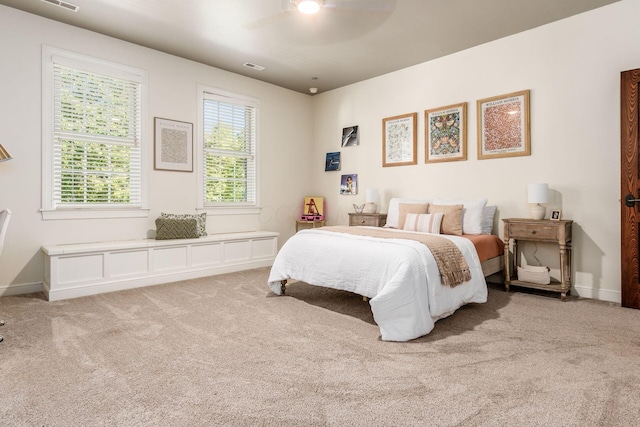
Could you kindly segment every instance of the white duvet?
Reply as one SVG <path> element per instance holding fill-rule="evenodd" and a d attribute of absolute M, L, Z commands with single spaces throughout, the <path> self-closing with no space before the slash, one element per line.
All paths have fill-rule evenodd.
<path fill-rule="evenodd" d="M 487 302 L 487 288 L 478 255 L 471 241 L 463 237 L 442 235 L 456 244 L 464 256 L 470 268 L 472 279 L 452 288 L 441 284 L 437 266 L 432 254 L 424 244 L 411 240 L 378 238 L 314 229 L 299 231 L 283 245 L 273 264 L 268 281 L 269 286 L 274 293 L 281 294 L 280 281 L 287 279 L 299 280 L 312 285 L 344 290 L 369 297 L 374 319 L 380 329 L 382 339 L 390 341 L 406 341 L 428 334 L 434 327 L 435 321 L 448 316 L 464 304 Z"/>

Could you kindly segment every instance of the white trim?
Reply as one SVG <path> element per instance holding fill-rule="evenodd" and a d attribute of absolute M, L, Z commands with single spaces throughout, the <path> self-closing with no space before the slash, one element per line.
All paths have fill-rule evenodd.
<path fill-rule="evenodd" d="M 0 286 L 0 297 L 20 295 L 32 293 L 43 292 L 45 289 L 43 282 L 33 282 L 35 283 L 18 284 L 16 285 Z M 0 312 L 0 316 L 2 315 Z"/>
<path fill-rule="evenodd" d="M 94 219 L 117 218 L 133 218 L 148 217 L 149 209 L 103 209 L 58 209 L 56 210 L 41 210 L 42 218 L 44 220 L 75 219 Z"/>
<path fill-rule="evenodd" d="M 575 291 L 577 295 L 583 298 L 587 298 L 617 303 L 621 304 L 621 291 L 615 291 L 595 288 L 583 286 L 574 286 Z"/>

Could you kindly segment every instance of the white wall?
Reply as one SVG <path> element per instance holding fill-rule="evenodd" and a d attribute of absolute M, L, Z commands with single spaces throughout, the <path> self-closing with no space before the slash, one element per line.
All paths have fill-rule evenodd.
<path fill-rule="evenodd" d="M 209 216 L 207 222 L 208 233 L 262 230 L 281 232 L 280 244 L 295 231 L 295 219 L 300 213 L 306 189 L 299 177 L 307 173 L 312 159 L 308 156 L 312 139 L 312 97 L 217 69 L 5 7 L 0 5 L 0 141 L 14 158 L 0 165 L 0 208 L 8 206 L 13 212 L 4 251 L 0 259 L 0 295 L 37 290 L 44 276 L 44 266 L 40 247 L 45 244 L 145 238 L 155 229 L 154 221 L 161 211 L 180 213 L 196 213 L 196 173 L 153 171 L 153 150 L 151 144 L 146 161 L 150 172 L 149 197 L 150 217 L 141 219 L 79 220 L 42 220 L 39 210 L 41 206 L 41 51 L 45 44 L 144 69 L 149 73 L 149 115 L 146 119 L 148 143 L 153 139 L 153 117 L 161 117 L 193 123 L 196 130 L 197 114 L 197 83 L 250 95 L 261 100 L 261 204 L 263 208 L 261 215 Z"/>
<path fill-rule="evenodd" d="M 620 133 L 619 128 L 620 72 L 640 66 L 640 0 L 625 0 L 618 3 L 426 63 L 315 96 L 314 192 L 328 197 L 330 223 L 346 224 L 354 202 L 364 203 L 364 189 L 371 187 L 381 189 L 383 212 L 392 196 L 424 198 L 435 197 L 467 198 L 488 197 L 489 203 L 498 205 L 500 218 L 527 217 L 526 188 L 530 182 L 548 182 L 552 191 L 550 208 L 562 209 L 564 218 L 573 220 L 574 285 L 579 295 L 620 302 L 620 216 L 619 189 Z M 477 160 L 476 100 L 526 89 L 531 89 L 531 156 Z M 468 161 L 424 164 L 424 110 L 467 101 L 468 105 Z M 382 118 L 418 112 L 418 165 L 382 168 Z M 340 174 L 358 173 L 359 195 L 347 196 L 338 194 Z M 360 125 L 360 146 L 339 149 L 342 127 Z M 322 159 L 329 151 L 341 151 L 343 164 L 340 172 L 324 172 Z M 557 254 L 552 245 L 542 244 L 536 255 L 544 264 L 558 267 Z"/>

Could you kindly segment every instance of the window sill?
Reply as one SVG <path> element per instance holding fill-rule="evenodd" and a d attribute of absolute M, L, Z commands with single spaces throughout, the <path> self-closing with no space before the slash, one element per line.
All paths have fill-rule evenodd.
<path fill-rule="evenodd" d="M 68 209 L 46 210 L 42 209 L 41 212 L 43 220 L 85 219 L 94 219 L 117 218 L 135 218 L 148 217 L 149 209 L 90 209 Z"/>
<path fill-rule="evenodd" d="M 208 216 L 211 215 L 213 216 L 218 215 L 259 215 L 261 212 L 261 208 L 253 206 L 249 207 L 209 207 L 199 208 L 196 210 L 200 213 L 206 212 Z"/>

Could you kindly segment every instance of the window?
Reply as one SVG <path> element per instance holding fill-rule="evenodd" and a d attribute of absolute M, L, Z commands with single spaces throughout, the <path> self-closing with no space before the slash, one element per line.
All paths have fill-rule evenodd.
<path fill-rule="evenodd" d="M 217 208 L 224 213 L 259 213 L 257 163 L 259 102 L 255 99 L 242 96 L 217 89 L 200 86 L 199 112 L 200 120 L 198 132 L 199 151 L 202 155 L 198 165 L 200 193 L 199 194 L 200 208 Z"/>
<path fill-rule="evenodd" d="M 143 160 L 144 147 L 142 121 L 147 81 L 146 72 L 57 49 L 45 47 L 44 51 L 43 142 L 43 219 L 136 216 L 146 216 L 146 202 Z"/>

